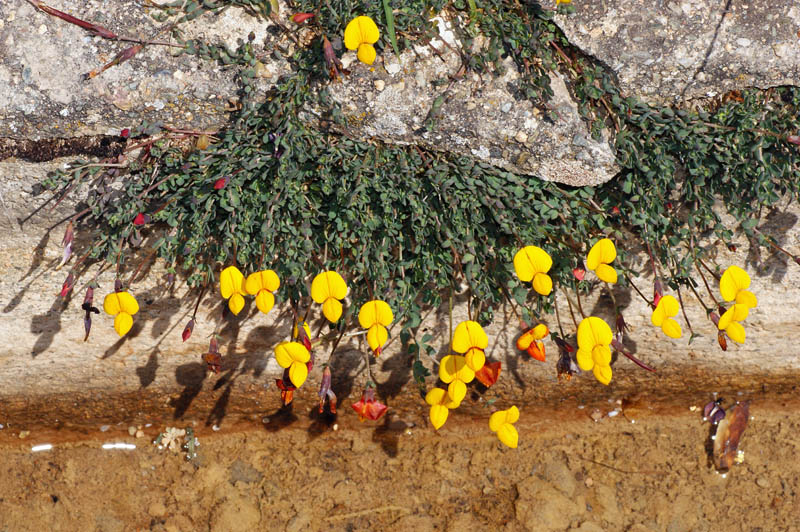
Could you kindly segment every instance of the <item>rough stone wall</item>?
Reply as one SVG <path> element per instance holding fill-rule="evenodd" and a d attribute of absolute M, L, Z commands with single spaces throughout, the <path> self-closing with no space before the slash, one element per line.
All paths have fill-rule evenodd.
<path fill-rule="evenodd" d="M 221 299 L 216 291 L 204 296 L 194 334 L 187 343 L 179 335 L 191 313 L 195 298 L 182 287 L 166 288 L 157 266 L 132 288 L 142 307 L 130 336 L 119 341 L 109 316 L 96 316 L 90 340 L 84 343 L 81 309 L 84 277 L 66 302 L 57 296 L 67 271 L 53 271 L 60 258 L 63 226 L 49 233 L 47 228 L 72 212 L 72 205 L 44 206 L 33 218 L 25 219 L 46 201 L 46 195 L 35 195 L 35 183 L 65 160 L 35 165 L 12 159 L 0 162 L 0 292 L 0 414 L 38 412 L 45 419 L 64 418 L 73 403 L 87 420 L 147 410 L 174 416 L 197 412 L 242 411 L 276 410 L 279 399 L 273 380 L 282 374 L 271 355 L 273 346 L 289 334 L 290 320 L 284 308 L 276 308 L 268 319 L 256 314 L 252 305 L 222 328 L 223 376 L 208 377 L 200 360 L 221 313 Z M 0 4 L 0 136 L 32 139 L 114 132 L 141 119 L 158 119 L 182 127 L 221 127 L 227 118 L 224 107 L 235 91 L 232 72 L 187 56 L 172 58 L 166 50 L 156 48 L 86 84 L 78 75 L 109 60 L 112 47 L 87 36 L 80 30 L 37 13 L 25 2 Z M 614 362 L 614 379 L 607 389 L 586 374 L 559 385 L 554 374 L 555 346 L 547 342 L 548 362 L 542 365 L 513 350 L 518 327 L 510 308 L 500 312 L 490 328 L 489 358 L 503 362 L 504 374 L 495 392 L 520 402 L 559 401 L 566 397 L 613 399 L 639 392 L 665 393 L 730 388 L 754 392 L 763 386 L 789 386 L 800 372 L 800 365 L 793 339 L 800 329 L 792 304 L 800 298 L 800 267 L 777 255 L 763 257 L 763 269 L 755 270 L 745 245 L 738 253 L 719 250 L 718 263 L 748 265 L 759 304 L 747 320 L 747 343 L 722 353 L 717 346 L 713 327 L 696 302 L 685 299 L 690 319 L 701 336 L 687 346 L 688 330 L 682 340 L 669 340 L 649 324 L 649 309 L 637 296 L 618 290 L 638 356 L 659 371 L 653 376 L 623 358 Z M 613 156 L 606 143 L 589 142 L 562 80 L 552 79 L 565 123 L 552 126 L 538 120 L 532 108 L 513 100 L 505 87 L 515 79 L 513 71 L 496 80 L 464 79 L 454 84 L 452 102 L 445 103 L 435 129 L 418 133 L 421 113 L 414 111 L 436 98 L 426 82 L 454 72 L 456 63 L 420 53 L 420 60 L 386 54 L 372 70 L 357 64 L 347 82 L 331 87 L 347 114 L 364 117 L 353 125 L 355 134 L 400 143 L 419 143 L 474 156 L 501 166 L 564 182 L 599 183 L 614 176 Z M 381 395 L 394 403 L 423 408 L 410 379 L 410 358 L 394 338 L 382 357 L 371 365 Z M 642 72 L 638 78 L 618 71 L 626 90 L 658 99 L 678 98 L 686 86 L 676 76 L 655 78 L 643 51 L 620 54 L 626 68 Z M 129 1 L 52 3 L 56 7 L 68 9 L 116 29 L 135 27 L 147 35 L 153 24 Z M 356 397 L 366 378 L 362 345 L 355 338 L 339 348 L 330 361 L 336 370 L 334 385 L 341 399 Z M 219 17 L 202 18 L 186 32 L 219 36 L 232 43 L 254 30 L 259 43 L 267 40 L 264 24 L 233 8 Z M 603 44 L 612 32 L 587 26 L 600 3 L 576 3 L 577 16 L 558 20 L 576 43 L 603 60 Z M 752 84 L 797 83 L 797 56 L 785 67 L 782 56 L 761 70 L 774 73 L 783 68 L 784 77 L 740 80 L 733 73 L 707 80 L 719 92 Z M 800 254 L 797 208 L 771 217 L 766 230 L 782 236 L 781 246 Z M 638 3 L 607 2 L 599 21 L 626 21 L 643 7 Z M 317 366 L 297 399 L 311 405 L 328 348 L 321 348 Z M 431 313 L 422 326 L 438 338 L 447 337 L 447 311 L 439 309 Z M 111 289 L 114 273 L 100 272 L 96 303 Z M 584 308 L 612 321 L 607 301 L 587 301 Z M 266 63 L 262 90 L 277 79 L 280 69 Z M 648 293 L 651 281 L 643 264 L 637 284 Z M 690 6 L 689 13 L 713 26 L 713 18 Z M 797 22 L 796 6 L 790 4 L 783 14 Z M 466 318 L 465 305 L 458 303 L 454 320 Z M 746 40 L 745 27 L 724 31 Z M 620 39 L 626 35 L 622 26 L 612 33 Z M 664 23 L 680 30 L 679 18 Z M 708 94 L 708 88 L 684 96 Z"/>
<path fill-rule="evenodd" d="M 780 0 L 767 2 L 740 0 L 657 0 L 607 1 L 573 0 L 576 10 L 572 16 L 557 16 L 557 22 L 571 42 L 615 71 L 625 94 L 656 102 L 680 102 L 688 99 L 713 97 L 744 87 L 768 88 L 774 86 L 800 84 L 800 5 L 794 0 Z"/>

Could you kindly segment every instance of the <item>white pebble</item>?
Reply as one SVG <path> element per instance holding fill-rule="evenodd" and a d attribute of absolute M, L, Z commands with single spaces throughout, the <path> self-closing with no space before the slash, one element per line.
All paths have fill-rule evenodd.
<path fill-rule="evenodd" d="M 374 81 L 374 85 L 376 90 L 380 92 L 384 90 L 385 86 L 385 82 L 379 79 Z"/>

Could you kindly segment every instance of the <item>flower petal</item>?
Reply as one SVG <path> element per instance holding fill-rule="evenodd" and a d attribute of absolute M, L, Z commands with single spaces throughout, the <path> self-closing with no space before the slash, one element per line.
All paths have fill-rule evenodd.
<path fill-rule="evenodd" d="M 610 284 L 614 284 L 617 282 L 618 278 L 616 270 L 612 267 L 606 264 L 601 264 L 596 268 L 595 272 L 598 278 L 602 281 Z"/>
<path fill-rule="evenodd" d="M 746 335 L 744 327 L 739 323 L 733 320 L 728 326 L 725 330 L 729 337 L 734 341 L 741 344 L 745 342 Z"/>
<path fill-rule="evenodd" d="M 612 342 L 613 336 L 611 329 L 605 321 L 598 317 L 590 316 L 582 320 L 578 327 L 577 338 L 579 347 L 591 350 L 595 345 L 600 344 L 608 345 Z"/>
<path fill-rule="evenodd" d="M 491 414 L 489 422 L 489 427 L 493 432 L 497 432 L 507 421 L 507 410 L 501 410 L 495 412 Z"/>
<path fill-rule="evenodd" d="M 245 284 L 245 289 L 248 294 L 255 295 L 262 289 L 272 292 L 276 291 L 280 285 L 280 280 L 276 273 L 272 270 L 263 270 L 250 274 L 247 278 Z"/>
<path fill-rule="evenodd" d="M 371 44 L 363 43 L 358 48 L 357 56 L 360 61 L 368 65 L 372 65 L 376 58 L 377 53 L 375 48 Z"/>
<path fill-rule="evenodd" d="M 384 346 L 388 339 L 388 331 L 384 326 L 377 324 L 369 328 L 367 334 L 367 340 L 368 344 L 373 351 Z"/>
<path fill-rule="evenodd" d="M 593 373 L 596 379 L 600 382 L 605 385 L 609 384 L 612 377 L 612 371 L 611 367 L 607 365 L 605 366 L 595 365 L 593 369 Z"/>
<path fill-rule="evenodd" d="M 517 340 L 516 345 L 517 349 L 523 351 L 527 349 L 535 339 L 535 334 L 534 329 L 530 329 L 522 334 Z"/>
<path fill-rule="evenodd" d="M 742 290 L 737 293 L 735 300 L 739 304 L 744 305 L 750 308 L 755 308 L 757 305 L 757 299 L 755 295 L 751 292 L 747 290 Z"/>
<path fill-rule="evenodd" d="M 600 365 L 609 365 L 611 360 L 611 353 L 610 349 L 607 345 L 597 344 L 592 350 L 592 358 L 594 362 L 595 366 Z"/>
<path fill-rule="evenodd" d="M 298 388 L 302 386 L 306 379 L 308 375 L 308 369 L 307 364 L 295 361 L 291 365 L 289 369 L 289 376 L 290 380 L 294 386 Z"/>
<path fill-rule="evenodd" d="M 545 296 L 549 295 L 552 291 L 553 284 L 550 276 L 545 273 L 536 273 L 534 276 L 532 286 L 535 291 L 539 294 Z"/>
<path fill-rule="evenodd" d="M 439 378 L 445 383 L 451 383 L 456 377 L 458 369 L 454 355 L 447 355 L 441 359 L 439 366 Z"/>
<path fill-rule="evenodd" d="M 234 315 L 238 315 L 243 308 L 245 303 L 244 299 L 242 295 L 238 293 L 233 293 L 228 301 L 228 306 L 230 310 Z"/>
<path fill-rule="evenodd" d="M 465 354 L 465 358 L 467 366 L 475 372 L 479 371 L 483 367 L 485 363 L 485 354 L 483 350 L 478 348 L 472 348 Z"/>
<path fill-rule="evenodd" d="M 394 318 L 390 307 L 385 301 L 379 300 L 375 300 L 365 303 L 360 309 L 358 317 L 361 327 L 368 329 L 376 324 L 386 326 L 390 325 Z"/>
<path fill-rule="evenodd" d="M 488 337 L 478 322 L 467 320 L 458 324 L 453 334 L 453 350 L 459 353 L 466 353 L 471 347 L 476 347 L 480 349 L 486 349 L 488 346 Z"/>
<path fill-rule="evenodd" d="M 290 342 L 283 341 L 274 348 L 276 360 L 281 367 L 288 368 L 294 362 L 305 364 L 310 360 L 310 353 L 303 344 L 294 341 Z"/>
<path fill-rule="evenodd" d="M 442 403 L 445 402 L 445 398 L 447 394 L 446 390 L 442 388 L 435 387 L 428 391 L 426 395 L 425 400 L 431 406 L 444 404 Z"/>
<path fill-rule="evenodd" d="M 604 238 L 599 240 L 593 245 L 588 254 L 586 264 L 588 269 L 592 270 L 596 270 L 600 264 L 608 264 L 614 261 L 616 257 L 616 249 L 614 244 L 609 238 Z"/>
<path fill-rule="evenodd" d="M 526 246 L 518 251 L 515 255 L 513 260 L 515 271 L 520 280 L 524 282 L 530 282 L 536 273 L 547 273 L 552 266 L 552 260 L 548 254 L 542 249 L 536 246 Z"/>
<path fill-rule="evenodd" d="M 750 285 L 751 280 L 746 271 L 735 265 L 731 265 L 724 272 L 720 279 L 720 292 L 723 298 L 727 301 L 731 301 L 735 299 L 737 294 L 740 290 L 746 290 Z"/>
<path fill-rule="evenodd" d="M 594 362 L 592 358 L 592 354 L 590 348 L 579 348 L 576 354 L 576 358 L 579 368 L 584 371 L 588 371 L 592 369 L 594 365 Z"/>
<path fill-rule="evenodd" d="M 244 292 L 244 275 L 234 266 L 229 266 L 220 273 L 220 286 L 221 296 L 226 299 L 230 298 L 235 293 L 239 293 Z"/>
<path fill-rule="evenodd" d="M 664 308 L 659 301 L 659 303 L 653 311 L 651 315 L 651 322 L 654 326 L 659 327 L 661 326 L 666 318 Z"/>
<path fill-rule="evenodd" d="M 347 287 L 343 278 L 336 271 L 326 271 L 319 274 L 312 280 L 311 293 L 312 298 L 316 303 L 320 304 L 332 297 L 340 300 L 345 298 L 347 294 Z"/>
<path fill-rule="evenodd" d="M 669 295 L 666 295 L 661 298 L 659 302 L 659 306 L 663 307 L 666 317 L 673 317 L 677 315 L 680 310 L 680 305 L 677 299 L 673 296 Z"/>
<path fill-rule="evenodd" d="M 540 323 L 533 328 L 534 339 L 539 340 L 543 339 L 550 333 L 548 328 L 544 323 Z"/>
<path fill-rule="evenodd" d="M 498 379 L 501 372 L 502 363 L 498 361 L 499 362 L 486 363 L 478 370 L 476 371 L 475 378 L 485 386 L 488 388 L 492 386 Z"/>
<path fill-rule="evenodd" d="M 116 331 L 120 337 L 125 336 L 129 332 L 132 327 L 133 319 L 131 315 L 125 312 L 121 312 L 116 315 L 114 322 L 114 327 Z"/>
<path fill-rule="evenodd" d="M 667 318 L 661 326 L 661 328 L 665 335 L 671 338 L 677 339 L 682 336 L 682 330 L 680 325 L 675 319 L 671 318 Z"/>
<path fill-rule="evenodd" d="M 449 413 L 449 409 L 445 406 L 440 404 L 435 404 L 431 406 L 429 416 L 432 424 L 436 430 L 442 427 L 446 421 Z"/>
<path fill-rule="evenodd" d="M 323 309 L 322 307 L 323 314 L 330 322 L 334 323 L 338 321 L 342 314 L 342 306 L 341 302 L 333 298 L 328 298 L 323 304 Z"/>
<path fill-rule="evenodd" d="M 131 315 L 135 315 L 139 310 L 139 306 L 137 300 L 128 292 L 123 291 L 117 293 L 121 311 L 127 313 Z"/>
<path fill-rule="evenodd" d="M 517 448 L 518 444 L 518 433 L 515 427 L 509 423 L 505 423 L 497 432 L 497 435 L 500 441 L 507 446 L 511 448 Z"/>
<path fill-rule="evenodd" d="M 268 314 L 273 307 L 275 299 L 272 293 L 266 289 L 261 289 L 257 294 L 255 299 L 257 308 L 264 314 Z"/>
<path fill-rule="evenodd" d="M 507 415 L 506 422 L 509 423 L 516 423 L 519 419 L 519 409 L 515 406 L 511 406 L 507 411 Z"/>
<path fill-rule="evenodd" d="M 114 292 L 116 293 L 111 293 L 105 296 L 103 306 L 105 312 L 110 315 L 117 315 L 121 310 L 121 305 L 119 300 L 118 293 Z"/>
<path fill-rule="evenodd" d="M 449 397 L 453 402 L 460 403 L 464 399 L 467 390 L 464 382 L 460 380 L 456 379 L 451 382 L 448 386 L 447 392 Z"/>

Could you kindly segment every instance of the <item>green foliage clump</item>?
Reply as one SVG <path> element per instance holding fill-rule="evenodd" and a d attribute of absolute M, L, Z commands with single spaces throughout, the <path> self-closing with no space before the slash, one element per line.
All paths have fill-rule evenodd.
<path fill-rule="evenodd" d="M 573 188 L 502 170 L 467 157 L 350 138 L 323 126 L 326 120 L 335 124 L 342 117 L 326 92 L 320 38 L 288 57 L 292 66 L 263 102 L 252 98 L 256 54 L 250 41 L 233 51 L 191 41 L 186 51 L 241 67 L 243 105 L 230 126 L 206 149 L 197 149 L 192 135 L 178 134 L 151 124 L 138 129 L 144 152 L 121 173 L 83 163 L 49 177 L 48 186 L 59 194 L 89 187 L 88 204 L 77 221 L 95 235 L 85 256 L 97 260 L 123 264 L 137 246 L 145 245 L 174 269 L 186 272 L 191 287 L 212 284 L 221 267 L 235 262 L 246 273 L 269 266 L 283 279 L 278 297 L 295 301 L 307 295 L 306 279 L 322 269 L 335 269 L 347 277 L 354 309 L 373 296 L 389 301 L 408 334 L 419 325 L 423 307 L 440 305 L 443 295 L 465 284 L 484 324 L 506 298 L 524 302 L 528 292 L 513 275 L 510 263 L 517 248 L 532 243 L 545 248 L 555 261 L 552 273 L 557 285 L 574 286 L 572 269 L 581 263 L 590 245 L 601 236 L 648 246 L 661 263 L 663 276 L 671 285 L 694 285 L 689 271 L 702 255 L 692 244 L 697 235 L 712 232 L 729 244 L 739 228 L 722 223 L 719 205 L 732 214 L 747 236 L 765 241 L 756 228 L 761 212 L 787 196 L 797 199 L 800 176 L 796 146 L 786 143 L 786 135 L 800 130 L 800 88 L 742 91 L 741 97 L 702 111 L 653 106 L 620 94 L 610 74 L 572 49 L 552 21 L 553 14 L 534 3 L 412 0 L 394 9 L 394 22 L 401 49 L 432 36 L 431 15 L 445 8 L 469 22 L 461 31 L 467 68 L 481 73 L 499 70 L 503 56 L 511 56 L 522 74 L 524 95 L 546 110 L 550 71 L 562 70 L 596 134 L 603 127 L 614 128 L 620 175 L 603 186 Z M 352 16 L 365 14 L 383 22 L 383 4 L 369 1 L 333 0 L 320 3 L 298 0 L 296 10 L 315 12 L 318 34 L 339 35 Z M 310 108 L 328 109 L 322 127 L 300 117 Z M 488 37 L 485 53 L 470 55 L 472 41 L 478 33 Z M 139 212 L 151 216 L 145 229 L 131 223 Z M 538 298 L 540 310 L 548 311 L 553 299 Z"/>

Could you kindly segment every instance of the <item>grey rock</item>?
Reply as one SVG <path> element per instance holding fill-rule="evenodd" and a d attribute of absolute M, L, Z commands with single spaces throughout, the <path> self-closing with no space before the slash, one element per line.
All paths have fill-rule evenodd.
<path fill-rule="evenodd" d="M 218 128 L 228 122 L 228 99 L 237 92 L 234 70 L 190 55 L 175 56 L 175 49 L 162 46 L 149 46 L 125 63 L 111 68 L 91 80 L 81 79 L 84 74 L 105 64 L 131 43 L 120 43 L 89 36 L 85 30 L 39 11 L 26 2 L 3 2 L 0 6 L 0 105 L 0 137 L 29 138 L 49 138 L 118 133 L 122 129 L 143 121 L 161 121 L 176 127 L 203 129 Z M 119 34 L 141 38 L 152 38 L 163 24 L 150 17 L 151 10 L 135 0 L 116 0 L 112 2 L 48 2 L 53 6 L 82 19 L 102 25 Z M 207 41 L 224 43 L 231 49 L 237 48 L 237 39 L 246 39 L 250 31 L 255 32 L 257 48 L 264 48 L 265 40 L 275 38 L 267 33 L 268 24 L 239 9 L 228 9 L 218 15 L 207 14 L 181 25 L 185 38 L 203 38 Z M 259 80 L 261 90 L 268 88 L 278 77 L 281 66 L 272 60 L 272 77 Z M 155 36 L 159 40 L 169 40 L 170 36 L 165 33 Z M 44 26 L 47 32 L 30 30 Z"/>
<path fill-rule="evenodd" d="M 431 42 L 440 53 L 433 53 L 429 47 L 420 47 L 403 53 L 399 60 L 393 56 L 384 64 L 377 63 L 371 67 L 355 61 L 350 62 L 351 74 L 343 83 L 331 83 L 329 91 L 340 104 L 347 119 L 346 133 L 356 138 L 374 138 L 391 143 L 423 145 L 433 149 L 476 157 L 488 163 L 519 173 L 533 175 L 545 180 L 574 185 L 596 185 L 610 180 L 618 171 L 614 154 L 608 142 L 608 134 L 600 141 L 592 138 L 563 79 L 557 75 L 550 76 L 554 95 L 548 103 L 556 118 L 553 123 L 526 99 L 519 99 L 513 94 L 520 83 L 520 77 L 512 61 L 507 59 L 503 76 L 459 76 L 460 58 L 452 48 L 460 46 L 446 22 L 439 22 L 441 40 Z M 385 80 L 385 90 L 370 98 L 376 80 Z M 433 82 L 437 81 L 448 81 L 437 89 Z M 524 144 L 512 142 L 516 138 L 525 138 Z M 573 142 L 574 138 L 583 139 L 579 145 Z M 442 105 L 436 110 L 437 97 Z"/>
<path fill-rule="evenodd" d="M 678 0 L 667 2 L 655 2 L 651 0 L 606 0 L 602 2 L 575 2 L 575 14 L 557 15 L 556 21 L 572 44 L 609 66 L 617 75 L 623 92 L 630 96 L 639 96 L 652 102 L 673 102 L 694 98 L 714 97 L 730 90 L 753 86 L 764 88 L 780 85 L 800 85 L 800 5 L 794 0 L 777 0 L 770 2 L 732 2 L 728 11 L 724 11 L 726 3 L 715 0 Z"/>

